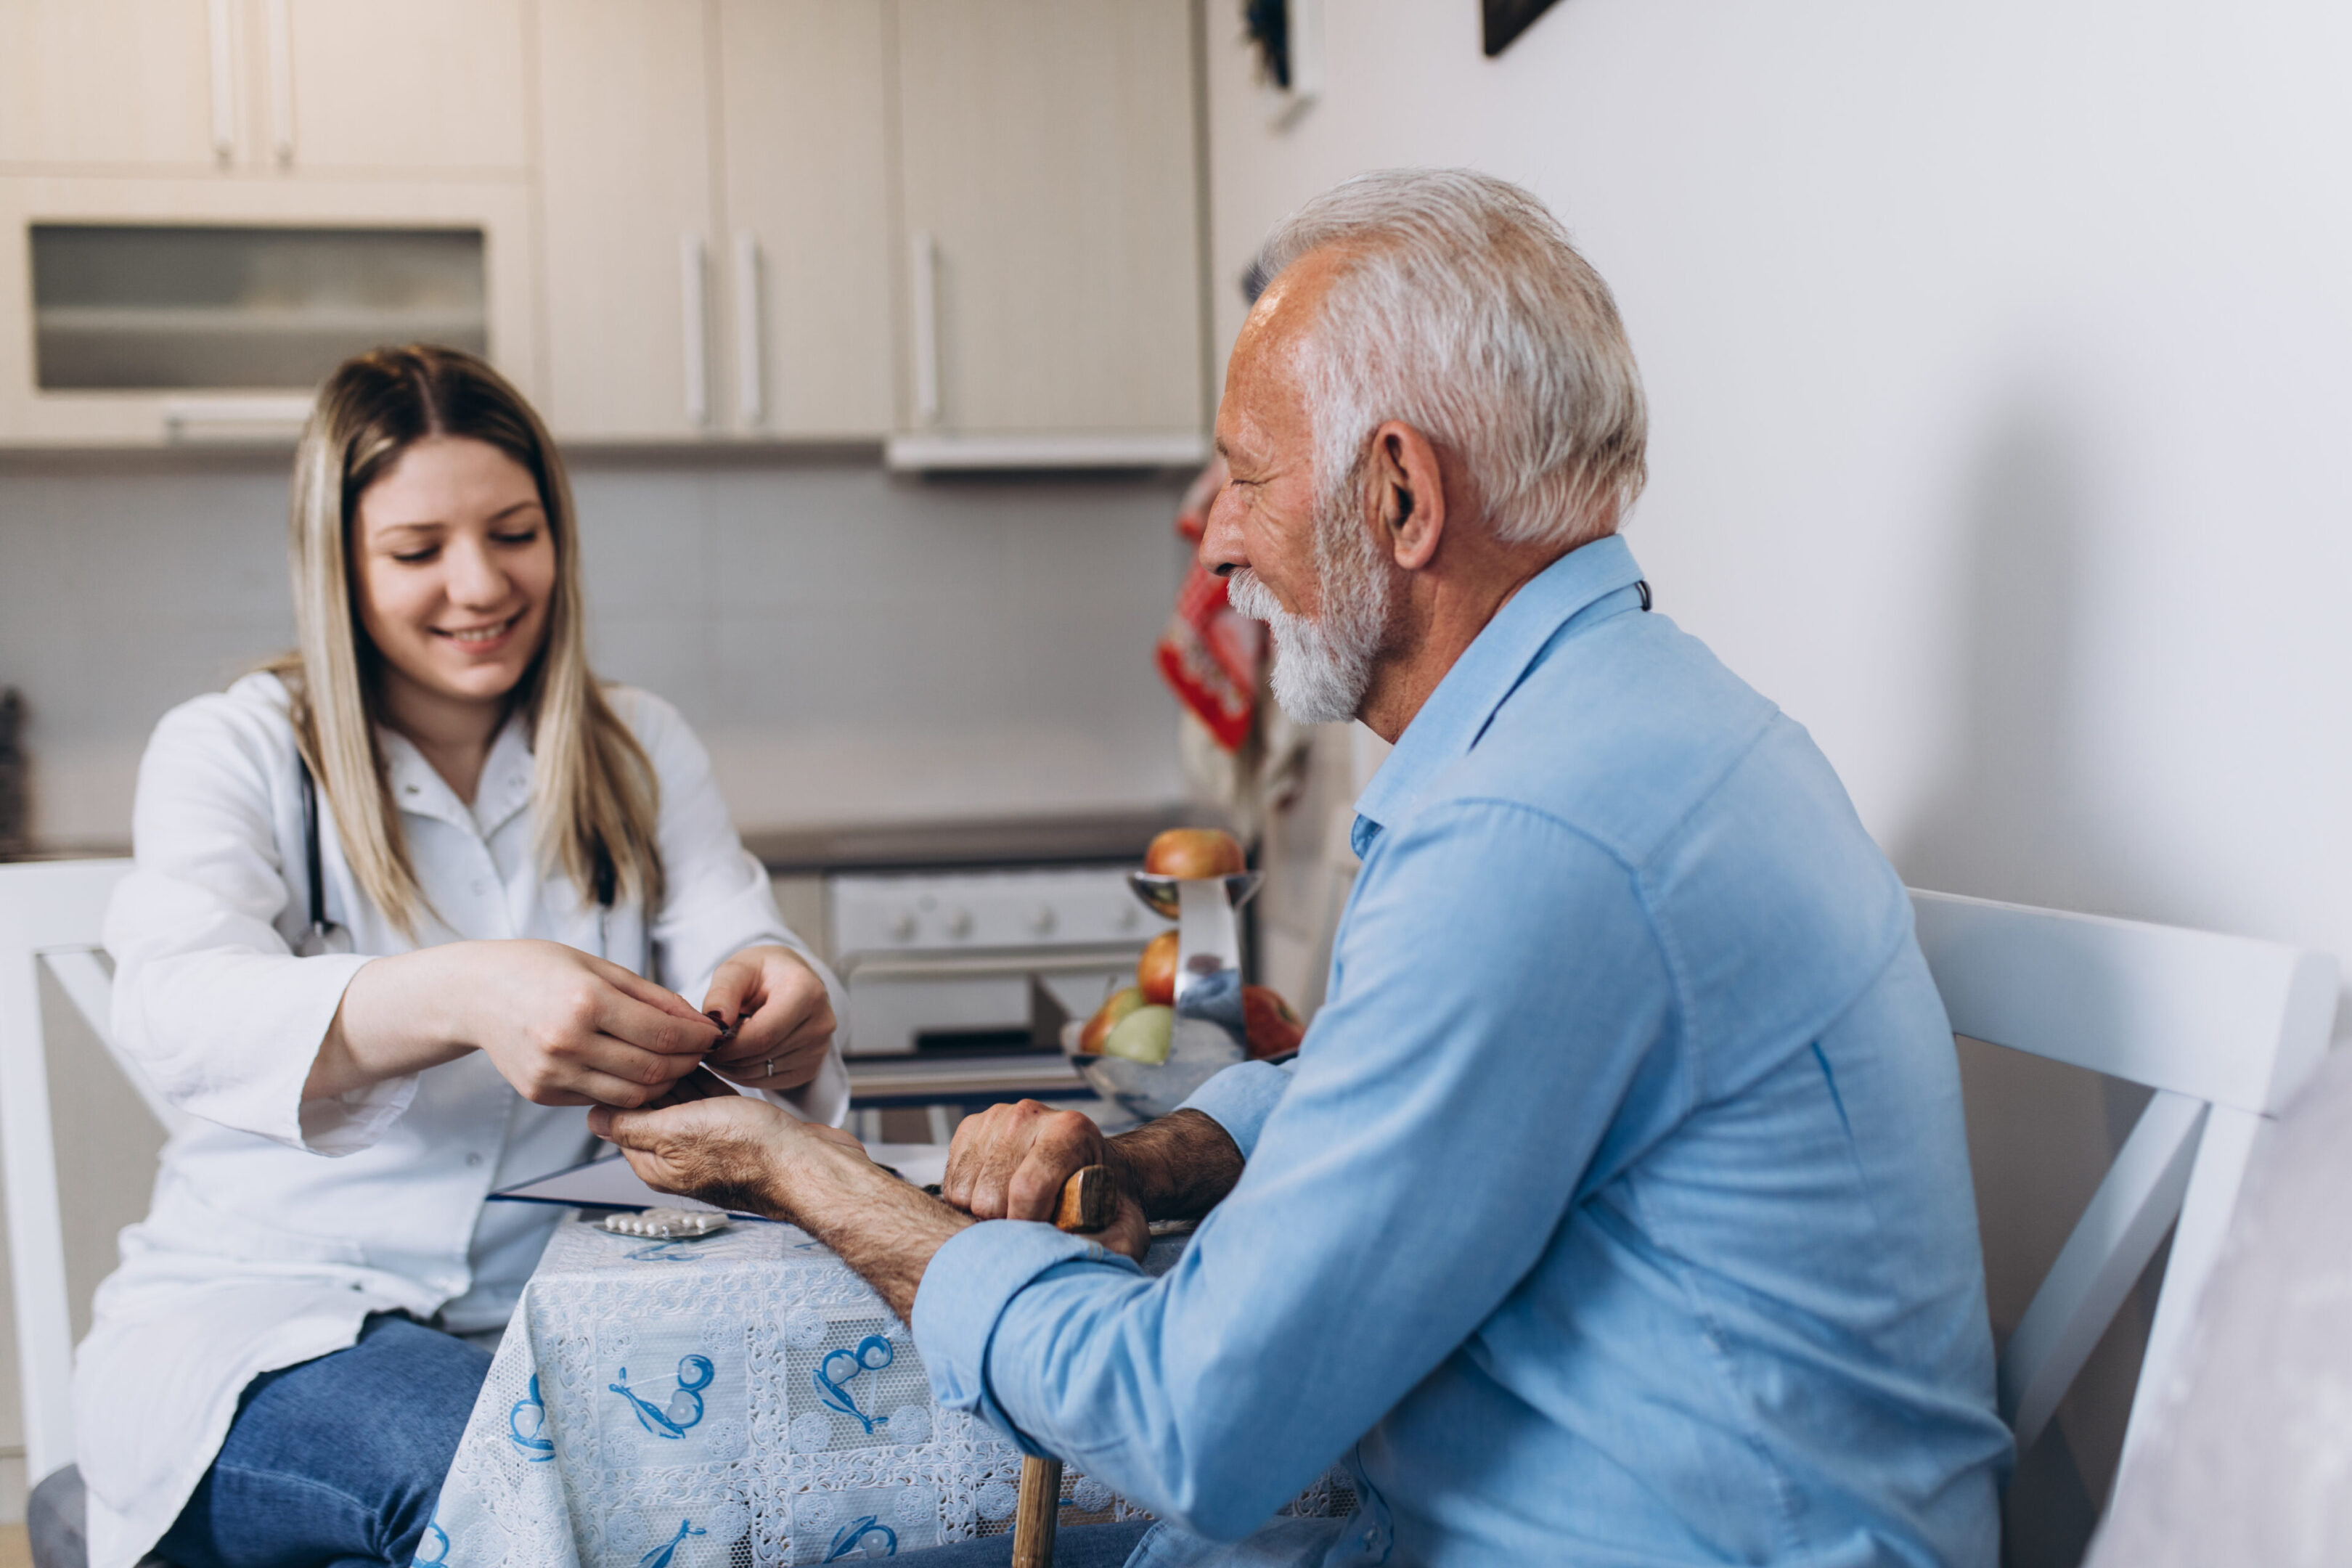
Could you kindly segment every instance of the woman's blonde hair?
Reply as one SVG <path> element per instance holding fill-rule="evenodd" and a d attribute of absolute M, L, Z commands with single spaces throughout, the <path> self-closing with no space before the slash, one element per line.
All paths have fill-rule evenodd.
<path fill-rule="evenodd" d="M 582 578 L 573 507 L 562 462 L 542 423 L 520 393 L 484 361 L 458 350 L 417 345 L 373 350 L 345 362 L 321 385 L 298 448 L 293 481 L 289 549 L 299 646 L 268 667 L 289 686 L 297 745 L 332 812 L 347 862 L 364 892 L 413 940 L 430 908 L 410 862 L 376 731 L 385 722 L 378 679 L 382 658 L 355 615 L 352 550 L 360 497 L 415 444 L 432 436 L 472 438 L 499 448 L 534 478 L 557 562 L 543 647 L 509 699 L 527 721 L 534 759 L 532 800 L 541 870 L 562 867 L 587 901 L 641 899 L 649 911 L 661 898 L 657 781 L 647 755 L 605 700 L 585 660 Z"/>

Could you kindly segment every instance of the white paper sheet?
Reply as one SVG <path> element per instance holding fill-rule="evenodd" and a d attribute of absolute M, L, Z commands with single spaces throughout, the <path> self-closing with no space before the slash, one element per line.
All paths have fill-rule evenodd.
<path fill-rule="evenodd" d="M 489 1194 L 490 1200 L 543 1203 L 569 1206 L 642 1210 L 656 1206 L 717 1212 L 715 1206 L 692 1199 L 656 1192 L 641 1181 L 624 1157 L 616 1153 Z M 935 1184 L 943 1176 L 948 1150 L 946 1145 L 876 1143 L 866 1146 L 868 1156 L 919 1185 Z M 737 1217 L 756 1219 L 762 1216 L 739 1214 Z"/>

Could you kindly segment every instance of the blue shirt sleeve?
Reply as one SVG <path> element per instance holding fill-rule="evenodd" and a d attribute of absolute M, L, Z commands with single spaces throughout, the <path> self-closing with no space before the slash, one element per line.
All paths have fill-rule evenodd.
<path fill-rule="evenodd" d="M 1634 876 L 1585 836 L 1525 806 L 1474 800 L 1425 810 L 1374 848 L 1341 939 L 1334 994 L 1314 1022 L 1288 1085 L 1252 1132 L 1244 1174 L 1169 1274 L 1149 1280 L 1028 1226 L 978 1225 L 948 1244 L 929 1265 L 915 1310 L 915 1335 L 941 1400 L 989 1417 L 1197 1534 L 1238 1539 L 1333 1462 L 1471 1335 L 1531 1268 L 1564 1216 L 1638 1074 L 1670 1031 L 1676 987 Z"/>
<path fill-rule="evenodd" d="M 1251 1061 L 1235 1064 L 1208 1079 L 1177 1109 L 1197 1110 L 1217 1121 L 1231 1137 L 1245 1160 L 1254 1152 L 1259 1135 L 1291 1084 L 1291 1065 Z"/>

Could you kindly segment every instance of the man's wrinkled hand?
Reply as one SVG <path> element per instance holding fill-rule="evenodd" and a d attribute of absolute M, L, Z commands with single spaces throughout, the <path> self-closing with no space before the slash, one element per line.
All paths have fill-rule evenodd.
<path fill-rule="evenodd" d="M 637 1175 L 655 1190 L 694 1197 L 721 1208 L 789 1219 L 790 1166 L 814 1143 L 862 1147 L 847 1133 L 796 1121 L 776 1106 L 753 1098 L 728 1094 L 637 1111 L 600 1107 L 590 1113 L 590 1130 L 622 1149 Z"/>
<path fill-rule="evenodd" d="M 980 1219 L 1009 1218 L 1052 1222 L 1063 1185 L 1070 1175 L 1090 1164 L 1109 1164 L 1117 1174 L 1124 1174 L 1095 1121 L 1079 1112 L 1053 1110 L 1032 1099 L 1013 1104 L 1000 1104 L 963 1120 L 955 1131 L 940 1194 L 949 1203 Z M 1139 1259 L 1149 1247 L 1149 1228 L 1142 1209 L 1122 1178 L 1119 1214 L 1099 1237 L 1105 1245 Z"/>

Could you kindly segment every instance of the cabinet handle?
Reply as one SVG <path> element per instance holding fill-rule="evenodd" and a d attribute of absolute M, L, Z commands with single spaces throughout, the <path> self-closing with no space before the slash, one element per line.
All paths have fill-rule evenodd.
<path fill-rule="evenodd" d="M 226 164 L 235 156 L 235 127 L 234 33 L 231 0 L 208 0 L 208 27 L 210 52 L 211 132 L 215 160 Z"/>
<path fill-rule="evenodd" d="M 930 231 L 921 231 L 913 236 L 911 277 L 914 310 L 915 395 L 919 423 L 928 426 L 937 424 L 940 415 L 940 386 L 939 355 L 937 291 L 937 245 Z"/>
<path fill-rule="evenodd" d="M 270 78 L 270 104 L 273 152 L 279 165 L 290 164 L 294 155 L 292 68 L 290 55 L 290 0 L 269 0 L 267 8 L 268 51 Z"/>
<path fill-rule="evenodd" d="M 741 420 L 749 426 L 761 423 L 764 414 L 762 363 L 763 331 L 761 253 L 756 235 L 745 230 L 736 236 L 736 321 L 738 334 L 739 399 Z"/>
<path fill-rule="evenodd" d="M 688 233 L 681 237 L 680 247 L 683 310 L 685 391 L 686 414 L 689 424 L 698 426 L 707 423 L 709 413 L 708 352 L 707 269 L 704 240 L 698 234 Z"/>

